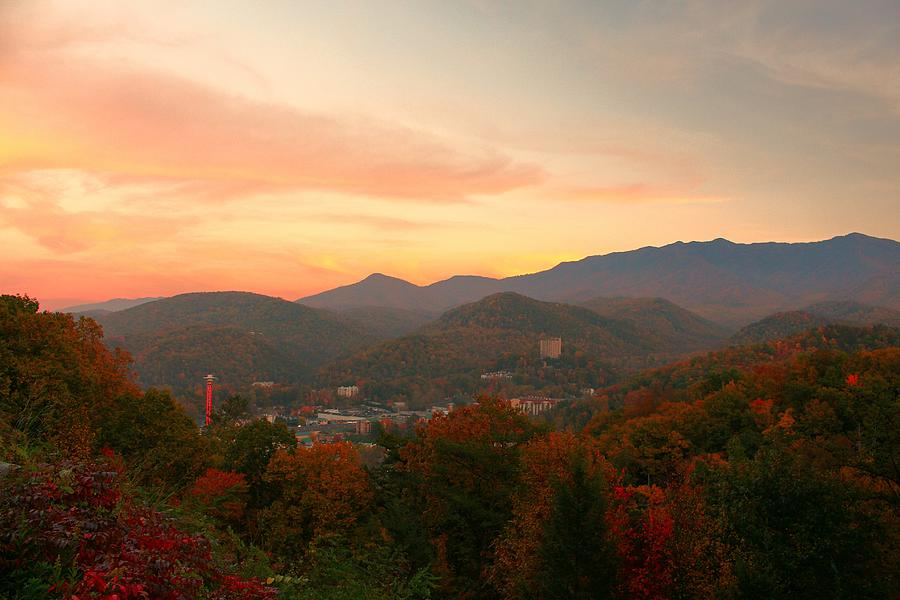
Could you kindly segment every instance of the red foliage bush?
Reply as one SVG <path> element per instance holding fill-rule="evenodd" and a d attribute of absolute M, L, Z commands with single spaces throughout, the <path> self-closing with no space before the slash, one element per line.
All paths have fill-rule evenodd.
<path fill-rule="evenodd" d="M 0 568 L 9 582 L 28 581 L 34 569 L 58 564 L 61 575 L 49 586 L 48 593 L 68 598 L 189 598 L 201 596 L 220 599 L 275 598 L 275 591 L 254 580 L 245 580 L 223 572 L 213 563 L 209 541 L 205 537 L 181 531 L 163 514 L 122 499 L 121 472 L 103 464 L 86 462 L 64 462 L 24 469 L 0 482 L 0 532 Z"/>

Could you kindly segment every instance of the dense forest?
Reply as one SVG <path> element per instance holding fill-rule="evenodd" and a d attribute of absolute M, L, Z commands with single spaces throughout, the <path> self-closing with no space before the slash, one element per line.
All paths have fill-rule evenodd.
<path fill-rule="evenodd" d="M 725 336 L 717 326 L 672 304 L 652 299 L 596 299 L 586 307 L 539 301 L 506 291 L 447 311 L 435 321 L 405 336 L 377 344 L 347 357 L 326 363 L 320 370 L 319 382 L 332 386 L 351 381 L 359 385 L 366 396 L 378 400 L 402 399 L 419 406 L 426 406 L 450 396 L 475 393 L 482 389 L 481 372 L 506 370 L 514 374 L 503 390 L 507 395 L 536 392 L 557 396 L 576 395 L 581 388 L 605 386 L 624 374 L 672 360 L 676 356 L 721 342 Z M 562 356 L 552 360 L 543 360 L 539 354 L 539 340 L 543 337 L 562 337 Z"/>
<path fill-rule="evenodd" d="M 377 339 L 369 330 L 349 318 L 272 297 L 244 292 L 209 292 L 184 294 L 149 302 L 123 310 L 96 315 L 95 319 L 103 325 L 108 346 L 125 348 L 134 357 L 139 383 L 144 387 L 167 386 L 180 395 L 192 391 L 205 374 L 214 372 L 225 385 L 247 385 L 256 380 L 275 380 L 286 383 L 297 383 L 309 379 L 317 367 L 328 360 L 368 346 Z"/>
<path fill-rule="evenodd" d="M 483 392 L 511 397 L 536 393 L 554 397 L 578 397 L 582 390 L 607 386 L 633 373 L 728 344 L 743 345 L 784 338 L 810 328 L 830 324 L 872 325 L 878 323 L 897 326 L 900 322 L 897 311 L 848 301 L 819 303 L 796 312 L 778 313 L 748 326 L 729 339 L 733 331 L 661 298 L 595 297 L 578 305 L 540 301 L 510 292 L 496 294 L 451 309 L 442 314 L 381 306 L 365 306 L 330 310 L 314 308 L 263 295 L 238 292 L 190 293 L 149 301 L 119 311 L 97 310 L 75 316 L 90 316 L 103 326 L 105 343 L 111 348 L 123 348 L 131 354 L 137 383 L 143 388 L 167 388 L 195 414 L 203 408 L 202 376 L 215 374 L 219 385 L 233 393 L 253 394 L 252 382 L 275 382 L 285 398 L 308 399 L 313 391 L 323 392 L 344 385 L 359 385 L 363 398 L 380 403 L 402 402 L 417 409 Z M 551 361 L 540 359 L 538 345 L 541 337 L 562 337 L 562 356 Z M 480 374 L 500 370 L 511 372 L 512 378 L 485 383 Z"/>
<path fill-rule="evenodd" d="M 300 447 L 285 425 L 250 418 L 244 398 L 232 397 L 218 407 L 211 426 L 199 429 L 168 392 L 137 387 L 128 354 L 105 346 L 101 327 L 93 319 L 40 311 L 37 301 L 21 296 L 1 296 L 0 315 L 0 598 L 326 598 L 505 598 L 890 598 L 900 589 L 900 469 L 900 333 L 891 327 L 824 326 L 762 345 L 735 347 L 638 374 L 540 421 L 531 420 L 498 398 L 486 397 L 419 424 L 414 431 L 383 430 L 376 446 L 341 442 Z M 463 311 L 449 324 L 464 329 L 484 325 Z"/>

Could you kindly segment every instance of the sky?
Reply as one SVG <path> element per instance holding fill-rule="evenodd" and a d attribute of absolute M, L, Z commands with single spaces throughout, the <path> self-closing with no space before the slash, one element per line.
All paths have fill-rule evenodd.
<path fill-rule="evenodd" d="M 423 285 L 457 274 L 504 276 L 543 270 L 565 260 L 682 240 L 811 241 L 854 232 L 900 239 L 900 3 L 894 0 L 564 2 L 523 0 L 86 1 L 0 0 L 0 293 L 28 293 L 48 308 L 109 298 L 171 295 L 189 291 L 244 290 L 294 299 L 383 272 Z"/>

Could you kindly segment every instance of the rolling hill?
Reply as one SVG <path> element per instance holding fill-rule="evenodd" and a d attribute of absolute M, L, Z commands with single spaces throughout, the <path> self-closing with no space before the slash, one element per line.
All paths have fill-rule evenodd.
<path fill-rule="evenodd" d="M 714 347 L 727 338 L 730 329 L 717 324 L 662 298 L 651 298 L 599 297 L 579 304 L 602 316 L 612 319 L 632 321 L 642 332 L 645 338 L 652 339 L 655 347 L 668 349 L 673 352 L 687 352 Z"/>
<path fill-rule="evenodd" d="M 375 305 L 417 310 L 440 311 L 496 293 L 508 291 L 547 301 L 582 302 L 601 296 L 661 297 L 713 321 L 738 327 L 778 311 L 794 310 L 816 302 L 855 300 L 900 310 L 900 242 L 855 233 L 818 242 L 737 244 L 724 239 L 702 242 L 678 243 L 584 258 L 578 261 L 562 263 L 546 271 L 502 279 L 462 276 L 422 286 L 376 273 L 358 283 L 299 299 L 299 303 L 321 308 L 341 308 Z"/>
<path fill-rule="evenodd" d="M 297 302 L 308 306 L 338 310 L 345 310 L 349 308 L 378 306 L 409 310 L 440 313 L 450 308 L 505 290 L 501 280 L 475 276 L 457 276 L 425 286 L 418 286 L 404 280 L 379 273 L 374 273 L 357 283 L 341 287 L 297 300 Z"/>
<path fill-rule="evenodd" d="M 547 303 L 506 291 L 448 311 L 435 321 L 410 335 L 378 344 L 350 357 L 329 363 L 321 371 L 321 380 L 329 385 L 353 383 L 361 385 L 366 396 L 382 400 L 403 396 L 422 404 L 458 393 L 470 393 L 485 385 L 480 376 L 485 372 L 504 370 L 515 372 L 510 384 L 522 390 L 541 389 L 554 393 L 576 393 L 582 387 L 593 387 L 613 380 L 622 373 L 662 362 L 672 356 L 669 344 L 662 344 L 635 320 L 607 318 L 588 308 L 558 303 Z M 539 356 L 539 340 L 543 337 L 562 337 L 564 351 L 559 359 L 544 361 Z"/>
<path fill-rule="evenodd" d="M 883 325 L 900 328 L 900 311 L 879 307 L 870 306 L 855 302 L 843 301 L 818 303 L 797 311 L 791 311 L 776 313 L 743 328 L 728 340 L 733 345 L 756 344 L 788 337 L 805 330 L 834 324 L 859 326 Z"/>
<path fill-rule="evenodd" d="M 129 309 L 95 316 L 103 326 L 108 345 L 124 347 L 133 354 L 139 381 L 142 385 L 194 386 L 208 372 L 215 373 L 223 384 L 245 385 L 257 379 L 295 382 L 306 377 L 319 365 L 342 354 L 360 349 L 376 341 L 374 336 L 346 318 L 279 299 L 245 292 L 213 292 L 185 294 L 142 304 Z"/>

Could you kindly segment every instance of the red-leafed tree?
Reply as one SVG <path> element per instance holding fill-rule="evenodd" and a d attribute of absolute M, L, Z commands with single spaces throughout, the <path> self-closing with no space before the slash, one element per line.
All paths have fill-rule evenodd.
<path fill-rule="evenodd" d="M 208 514 L 224 521 L 233 522 L 239 520 L 243 516 L 246 505 L 248 488 L 244 474 L 210 468 L 185 492 L 184 499 L 186 504 L 195 505 Z"/>
<path fill-rule="evenodd" d="M 674 560 L 670 543 L 674 530 L 674 521 L 666 506 L 663 490 L 656 486 L 637 486 L 633 487 L 615 486 L 607 518 L 617 547 L 617 554 L 620 564 L 618 583 L 620 591 L 625 597 L 658 600 L 669 598 L 673 587 Z"/>

